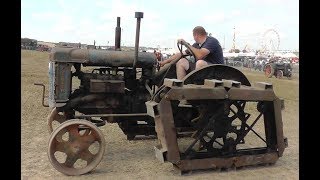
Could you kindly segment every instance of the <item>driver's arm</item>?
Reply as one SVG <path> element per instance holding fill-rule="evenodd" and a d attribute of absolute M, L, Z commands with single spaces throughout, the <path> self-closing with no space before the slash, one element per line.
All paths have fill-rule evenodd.
<path fill-rule="evenodd" d="M 196 59 L 202 59 L 206 57 L 210 52 L 208 49 L 204 48 L 198 49 L 194 47 L 189 44 L 187 46 L 193 51 L 195 56 L 196 56 Z"/>
<path fill-rule="evenodd" d="M 177 53 L 173 55 L 167 59 L 160 62 L 160 65 L 161 67 L 166 64 L 171 62 L 171 61 L 176 59 L 179 58 L 180 58 L 181 54 L 182 53 L 178 52 Z"/>

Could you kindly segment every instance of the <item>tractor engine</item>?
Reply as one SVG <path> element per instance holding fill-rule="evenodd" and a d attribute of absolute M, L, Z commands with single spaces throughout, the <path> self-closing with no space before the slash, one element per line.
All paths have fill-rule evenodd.
<path fill-rule="evenodd" d="M 117 122 L 129 139 L 133 138 L 137 135 L 155 135 L 153 119 L 146 114 L 146 107 L 144 103 L 149 100 L 151 96 L 150 79 L 155 69 L 156 58 L 154 54 L 143 52 L 139 53 L 139 59 L 137 63 L 137 70 L 132 68 L 133 60 L 133 52 L 110 51 L 67 48 L 54 48 L 51 52 L 49 66 L 49 106 L 55 109 L 54 113 L 62 113 L 65 119 L 69 119 L 77 117 L 94 118 L 95 115 L 102 114 L 106 114 L 95 121 L 103 125 L 105 121 L 112 123 Z M 78 78 L 80 82 L 79 86 L 72 90 L 73 78 Z M 85 72 L 81 70 L 82 66 L 95 68 L 90 72 Z M 81 115 L 76 116 L 75 111 Z M 79 61 L 78 59 L 87 59 Z"/>

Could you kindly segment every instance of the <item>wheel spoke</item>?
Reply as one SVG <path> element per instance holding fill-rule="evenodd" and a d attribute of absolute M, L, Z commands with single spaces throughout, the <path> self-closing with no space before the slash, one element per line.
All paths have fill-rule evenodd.
<path fill-rule="evenodd" d="M 68 154 L 65 162 L 64 165 L 70 168 L 72 168 L 74 164 L 79 158 L 74 154 Z"/>
<path fill-rule="evenodd" d="M 102 133 L 93 123 L 83 120 L 71 120 L 64 122 L 54 131 L 51 134 L 49 142 L 48 155 L 51 163 L 58 171 L 67 175 L 80 175 L 89 172 L 97 166 L 100 162 L 103 157 L 104 152 L 105 148 L 105 141 Z M 63 138 L 66 132 L 70 133 L 69 134 L 69 140 L 64 142 Z M 83 135 L 79 134 L 80 127 L 85 127 Z M 91 153 L 91 143 L 93 146 L 93 151 L 97 150 L 97 153 Z M 86 161 L 86 165 L 82 164 L 82 162 L 78 162 L 79 159 Z M 58 151 L 62 152 L 65 155 L 59 154 L 54 154 Z M 64 157 L 66 157 L 65 162 L 59 160 Z M 96 140 L 99 144 L 93 144 Z"/>
<path fill-rule="evenodd" d="M 62 137 L 67 131 L 67 129 L 63 128 L 65 129 L 63 129 L 59 132 L 57 134 L 55 138 L 58 142 L 64 142 L 64 139 L 63 141 Z"/>
<path fill-rule="evenodd" d="M 84 129 L 79 130 L 79 132 L 84 131 L 84 133 L 80 136 L 86 136 L 90 134 L 91 130 L 88 128 L 89 129 L 86 128 Z"/>
<path fill-rule="evenodd" d="M 221 146 L 222 148 L 223 146 L 223 144 L 222 144 L 216 140 L 213 141 L 215 142 Z"/>
<path fill-rule="evenodd" d="M 73 139 L 79 137 L 80 136 L 78 127 L 80 126 L 76 124 L 75 125 L 71 125 L 67 127 L 69 134 L 69 139 Z"/>
<path fill-rule="evenodd" d="M 52 147 L 54 150 L 54 152 L 60 151 L 58 152 L 65 152 L 66 150 L 66 146 L 69 144 L 66 142 L 60 142 L 55 138 L 52 143 Z"/>
<path fill-rule="evenodd" d="M 99 139 L 100 138 L 98 138 L 92 134 L 95 134 L 93 133 L 90 134 L 83 137 L 83 140 L 89 144 L 91 144 Z"/>
<path fill-rule="evenodd" d="M 84 150 L 81 154 L 80 158 L 88 162 L 86 163 L 89 164 L 93 161 L 93 160 L 95 156 L 95 155 L 91 153 L 87 148 L 86 150 Z"/>
<path fill-rule="evenodd" d="M 209 142 L 205 141 L 203 137 L 201 138 L 200 139 L 200 143 L 202 146 L 202 150 L 203 148 L 207 149 L 207 151 L 211 152 L 213 149 L 212 145 L 211 147 L 210 144 L 210 140 Z"/>
<path fill-rule="evenodd" d="M 220 143 L 216 141 L 217 136 L 213 135 L 209 142 L 211 145 L 212 147 L 213 145 L 213 143 L 216 142 L 220 145 L 222 145 Z"/>

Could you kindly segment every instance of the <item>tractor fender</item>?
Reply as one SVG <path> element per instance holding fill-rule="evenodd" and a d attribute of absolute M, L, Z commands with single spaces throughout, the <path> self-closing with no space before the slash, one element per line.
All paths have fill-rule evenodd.
<path fill-rule="evenodd" d="M 235 68 L 226 65 L 218 64 L 214 64 L 212 65 L 206 66 L 200 69 L 191 72 L 185 76 L 182 80 L 184 84 L 196 84 L 203 85 L 205 79 L 215 79 L 219 80 L 226 79 L 241 82 L 242 85 L 251 86 L 250 82 L 247 78 L 242 72 Z"/>

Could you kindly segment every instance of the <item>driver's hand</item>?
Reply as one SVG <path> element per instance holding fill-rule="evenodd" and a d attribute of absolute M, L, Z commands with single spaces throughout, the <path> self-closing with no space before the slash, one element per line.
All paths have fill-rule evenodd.
<path fill-rule="evenodd" d="M 189 44 L 183 39 L 179 39 L 177 40 L 179 44 L 185 45 Z"/>
<path fill-rule="evenodd" d="M 166 63 L 166 61 L 162 61 L 159 63 L 160 67 L 163 67 Z"/>

